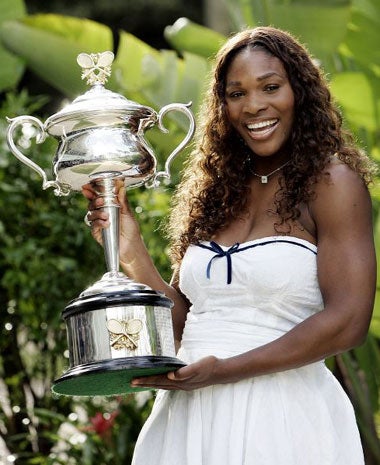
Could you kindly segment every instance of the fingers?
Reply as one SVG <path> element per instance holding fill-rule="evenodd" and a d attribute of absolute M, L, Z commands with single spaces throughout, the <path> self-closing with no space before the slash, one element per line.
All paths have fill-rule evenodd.
<path fill-rule="evenodd" d="M 100 194 L 93 188 L 95 187 L 91 184 L 87 184 L 82 186 L 82 193 L 89 201 L 89 210 L 94 210 L 100 208 L 104 205 L 104 201 L 102 197 L 98 195 Z"/>
<path fill-rule="evenodd" d="M 82 186 L 82 193 L 89 201 L 88 207 L 89 211 L 100 209 L 104 206 L 104 200 L 102 195 L 100 194 L 99 187 L 94 181 L 93 183 L 89 183 Z M 116 179 L 115 182 L 115 201 L 119 204 L 120 208 L 120 212 L 123 214 L 131 214 L 131 212 L 127 199 L 123 181 Z"/>
<path fill-rule="evenodd" d="M 101 230 L 110 226 L 108 213 L 102 210 L 104 203 L 103 199 L 96 193 L 92 184 L 87 184 L 82 187 L 82 192 L 85 197 L 89 200 L 88 207 L 88 211 L 84 217 L 84 221 L 87 226 L 91 227 L 91 232 L 98 242 L 101 242 Z"/>
<path fill-rule="evenodd" d="M 82 194 L 89 200 L 88 205 L 88 211 L 85 217 L 85 222 L 88 226 L 98 228 L 105 228 L 109 227 L 109 214 L 103 211 L 104 203 L 104 198 L 100 195 L 95 182 L 93 183 L 89 183 L 82 186 Z M 118 196 L 121 188 L 122 183 L 116 181 L 117 191 Z"/>
<path fill-rule="evenodd" d="M 90 205 L 89 210 L 86 215 L 85 218 L 85 222 L 88 226 L 98 228 L 106 228 L 110 225 L 108 213 L 100 209 L 96 209 L 92 210 Z"/>
<path fill-rule="evenodd" d="M 86 184 L 82 186 L 82 193 L 87 199 L 91 200 L 96 197 L 96 194 L 91 184 Z"/>
<path fill-rule="evenodd" d="M 217 380 L 213 374 L 213 368 L 219 359 L 213 356 L 208 356 L 194 363 L 190 364 L 175 371 L 166 374 L 136 378 L 132 380 L 131 385 L 134 387 L 149 387 L 155 389 L 178 390 L 182 390 L 187 391 L 204 387 L 214 384 L 218 384 L 219 380 Z"/>
<path fill-rule="evenodd" d="M 169 378 L 169 374 L 167 374 L 148 376 L 134 379 L 130 382 L 132 387 L 146 387 L 154 389 L 175 390 L 186 390 L 187 386 L 184 386 L 179 383 L 175 382 Z M 174 374 L 172 371 L 170 374 Z"/>
<path fill-rule="evenodd" d="M 194 371 L 193 366 L 186 366 L 182 368 L 173 372 L 169 372 L 167 375 L 167 378 L 174 381 L 185 381 L 190 379 L 195 375 Z"/>

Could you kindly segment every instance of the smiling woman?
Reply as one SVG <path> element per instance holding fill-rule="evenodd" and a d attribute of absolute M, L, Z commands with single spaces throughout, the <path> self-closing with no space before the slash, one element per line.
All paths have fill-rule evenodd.
<path fill-rule="evenodd" d="M 198 131 L 198 140 L 175 196 L 170 223 L 171 251 L 174 273 L 170 284 L 165 283 L 153 265 L 123 191 L 118 192 L 121 210 L 120 263 L 129 276 L 164 293 L 174 301 L 173 322 L 179 357 L 189 365 L 169 374 L 134 379 L 132 385 L 160 389 L 153 410 L 140 435 L 132 464 L 139 465 L 364 465 L 363 454 L 353 409 L 344 391 L 324 363 L 325 358 L 347 350 L 362 343 L 367 333 L 373 305 L 375 286 L 375 259 L 371 218 L 371 204 L 367 186 L 371 179 L 372 167 L 367 157 L 356 148 L 350 136 L 343 131 L 340 114 L 333 105 L 325 80 L 305 49 L 287 32 L 264 27 L 238 33 L 223 46 L 216 58 L 214 73 Z M 83 191 L 89 202 L 89 214 L 93 236 L 101 242 L 101 230 L 109 224 L 107 214 L 102 211 L 103 202 L 90 184 Z"/>
<path fill-rule="evenodd" d="M 285 144 L 289 137 L 293 123 L 294 105 L 294 94 L 281 61 L 260 47 L 252 49 L 243 49 L 233 60 L 226 77 L 226 97 L 227 115 L 232 125 L 241 136 L 250 150 L 257 155 L 256 165 L 262 164 L 265 172 L 278 166 L 289 159 L 289 154 L 284 150 Z M 267 157 L 271 157 L 269 164 Z M 266 157 L 263 161 L 262 157 Z"/>

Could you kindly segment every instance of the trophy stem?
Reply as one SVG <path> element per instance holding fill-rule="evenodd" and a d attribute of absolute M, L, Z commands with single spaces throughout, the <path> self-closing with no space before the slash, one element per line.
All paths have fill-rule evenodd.
<path fill-rule="evenodd" d="M 104 211 L 108 212 L 110 224 L 109 228 L 103 229 L 102 233 L 104 250 L 105 259 L 108 272 L 117 275 L 119 268 L 119 207 L 114 205 L 110 206 L 104 207 Z"/>
<path fill-rule="evenodd" d="M 100 192 L 98 193 L 104 198 L 104 205 L 103 209 L 108 213 L 109 217 L 110 226 L 102 231 L 103 243 L 106 265 L 109 273 L 116 276 L 119 270 L 119 206 L 116 199 L 116 189 L 115 180 L 118 176 L 113 173 L 105 173 L 103 177 L 96 180 L 96 185 Z"/>
<path fill-rule="evenodd" d="M 116 191 L 116 180 L 124 179 L 119 171 L 110 172 L 96 173 L 96 179 L 92 179 L 92 184 L 96 193 L 104 199 L 103 209 L 109 214 L 109 218 L 110 226 L 102 230 L 103 245 L 107 271 L 102 278 L 81 293 L 81 296 L 95 295 L 106 292 L 114 292 L 144 290 L 151 289 L 142 283 L 137 283 L 119 270 L 119 208 Z"/>

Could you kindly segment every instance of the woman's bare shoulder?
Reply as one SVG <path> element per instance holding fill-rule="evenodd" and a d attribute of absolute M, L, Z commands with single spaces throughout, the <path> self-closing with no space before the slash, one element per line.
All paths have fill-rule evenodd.
<path fill-rule="evenodd" d="M 315 204 L 317 205 L 325 200 L 327 200 L 333 204 L 343 199 L 346 201 L 357 198 L 363 197 L 363 199 L 369 198 L 369 192 L 361 176 L 350 167 L 336 157 L 332 157 L 331 161 L 325 168 L 315 185 Z"/>
<path fill-rule="evenodd" d="M 368 227 L 371 217 L 371 200 L 368 189 L 360 175 L 343 162 L 335 157 L 327 166 L 315 185 L 314 190 L 315 194 L 313 198 L 309 203 L 309 210 L 316 227 L 317 235 L 321 240 L 321 234 L 328 232 L 330 236 L 335 231 L 342 234 L 342 230 L 359 229 L 364 222 Z"/>

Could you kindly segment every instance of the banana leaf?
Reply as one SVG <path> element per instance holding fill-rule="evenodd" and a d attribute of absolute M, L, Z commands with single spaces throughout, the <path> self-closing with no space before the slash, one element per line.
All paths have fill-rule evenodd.
<path fill-rule="evenodd" d="M 356 129 L 363 127 L 370 131 L 377 131 L 380 126 L 380 82 L 375 77 L 360 71 L 352 72 L 347 71 L 336 74 L 332 77 L 330 85 L 332 92 L 344 111 L 345 116 Z"/>
<path fill-rule="evenodd" d="M 74 97 L 85 90 L 85 84 L 80 81 L 80 69 L 76 62 L 77 55 L 82 52 L 93 53 L 113 49 L 112 31 L 107 27 L 98 23 L 84 19 L 47 14 L 29 16 L 17 21 L 7 21 L 2 24 L 0 31 L 0 37 L 4 45 L 13 53 L 23 58 L 27 65 L 36 75 L 69 97 Z"/>
<path fill-rule="evenodd" d="M 205 58 L 208 58 L 214 55 L 227 38 L 223 35 L 209 28 L 205 27 L 193 22 L 186 18 L 179 18 L 174 24 L 165 28 L 164 33 L 165 38 L 173 48 L 181 52 L 189 52 Z"/>
<path fill-rule="evenodd" d="M 272 25 L 291 32 L 303 42 L 314 56 L 322 62 L 324 69 L 330 71 L 335 69 L 335 59 L 334 55 L 337 51 L 346 34 L 347 28 L 351 13 L 350 8 L 351 4 L 350 0 L 310 0 L 306 2 L 301 0 L 225 0 L 230 14 L 234 20 L 236 30 L 247 26 L 252 27 L 262 25 Z"/>
<path fill-rule="evenodd" d="M 0 70 L 0 92 L 16 87 L 23 74 L 24 70 L 23 60 L 20 57 L 13 54 L 8 50 L 6 50 L 0 43 L 0 61 L 1 65 Z M 14 20 L 21 18 L 26 14 L 25 8 L 23 0 L 2 0 L 0 3 L 0 24 L 5 21 Z"/>
<path fill-rule="evenodd" d="M 380 76 L 380 51 L 379 42 L 380 20 L 380 4 L 379 0 L 353 0 L 352 16 L 345 43 L 348 52 L 355 57 L 355 60 L 365 66 L 370 68 L 375 71 L 378 77 Z"/>

